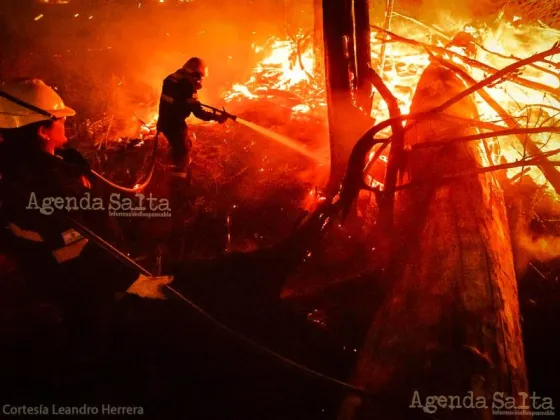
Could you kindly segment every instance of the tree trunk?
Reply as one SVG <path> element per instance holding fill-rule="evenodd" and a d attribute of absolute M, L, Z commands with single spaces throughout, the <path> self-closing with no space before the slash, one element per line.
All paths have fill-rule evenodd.
<path fill-rule="evenodd" d="M 372 109 L 372 87 L 369 75 L 369 71 L 371 64 L 371 50 L 369 10 L 369 0 L 354 0 L 355 35 L 356 53 L 357 83 L 357 91 L 356 100 L 358 105 L 366 115 L 370 116 Z"/>
<path fill-rule="evenodd" d="M 348 158 L 355 140 L 360 137 L 372 121 L 354 105 L 354 89 L 356 82 L 356 65 L 353 8 L 353 0 L 322 0 L 324 52 L 326 85 L 331 155 L 331 173 L 327 189 L 327 193 L 336 193 L 344 172 Z"/>
<path fill-rule="evenodd" d="M 340 413 L 340 419 L 407 419 L 426 418 L 422 407 L 430 396 L 468 396 L 470 392 L 485 399 L 489 408 L 477 410 L 440 408 L 433 415 L 440 419 L 491 419 L 494 392 L 499 392 L 516 397 L 527 388 L 516 281 L 506 212 L 501 188 L 492 173 L 467 177 L 445 183 L 435 181 L 438 177 L 480 166 L 485 158 L 478 143 L 459 143 L 411 152 L 403 182 L 414 182 L 411 186 L 397 193 L 395 204 L 395 229 L 392 246 L 392 263 L 389 268 L 391 288 L 374 318 L 359 358 L 352 384 L 384 396 L 386 402 L 379 404 L 355 396 L 346 398 Z M 419 83 L 410 112 L 414 113 L 434 108 L 467 87 L 453 72 L 433 63 L 425 71 Z M 409 146 L 449 135 L 458 136 L 473 134 L 473 128 L 461 129 L 450 123 L 429 120 L 420 122 L 406 134 L 405 144 Z M 476 106 L 469 97 L 447 109 L 446 113 L 466 118 L 477 118 Z M 416 391 L 420 401 L 411 408 Z M 403 415 L 397 408 L 406 410 Z"/>
<path fill-rule="evenodd" d="M 332 194 L 336 192 L 345 170 L 346 161 L 350 153 L 354 136 L 349 123 L 355 112 L 353 108 L 351 86 L 349 74 L 350 61 L 346 55 L 347 50 L 345 45 L 349 40 L 353 32 L 351 8 L 351 0 L 323 0 L 322 4 L 323 14 L 324 48 L 326 85 L 331 159 L 331 171 L 327 191 Z"/>

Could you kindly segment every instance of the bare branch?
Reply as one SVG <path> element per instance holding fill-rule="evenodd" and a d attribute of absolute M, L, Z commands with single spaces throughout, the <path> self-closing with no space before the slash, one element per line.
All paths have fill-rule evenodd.
<path fill-rule="evenodd" d="M 461 123 L 465 124 L 459 128 L 475 127 L 481 129 L 493 131 L 502 130 L 507 127 L 488 121 L 483 121 L 475 119 L 464 118 L 448 114 L 442 113 L 434 116 L 433 118 L 439 120 Z M 405 132 L 413 128 L 415 124 L 410 124 L 404 127 Z M 516 120 L 516 117 L 511 116 L 508 120 Z M 502 119 L 497 122 L 504 122 L 507 120 Z"/>
<path fill-rule="evenodd" d="M 515 175 L 509 180 L 510 184 L 512 184 L 518 180 L 521 181 L 521 180 L 530 170 L 530 168 L 524 168 L 524 169 L 519 172 L 519 173 Z"/>
<path fill-rule="evenodd" d="M 448 138 L 444 138 L 440 140 L 426 142 L 413 145 L 411 150 L 444 146 L 453 143 L 473 141 L 496 137 L 512 135 L 534 134 L 541 133 L 560 133 L 560 127 L 529 127 L 525 128 L 517 128 L 497 131 L 475 134 L 467 136 Z"/>
<path fill-rule="evenodd" d="M 438 179 L 431 178 L 421 179 L 397 186 L 397 190 L 400 191 L 410 187 L 420 184 L 439 182 L 446 182 L 452 180 L 469 176 L 473 176 L 495 171 L 502 170 L 511 169 L 519 167 L 533 166 L 537 166 L 541 165 L 543 160 L 545 160 L 549 157 L 560 153 L 560 149 L 556 149 L 545 153 L 541 155 L 525 159 L 515 162 L 510 162 L 502 164 L 472 169 L 457 173 L 444 176 Z M 556 166 L 560 166 L 560 162 L 551 162 L 552 165 Z"/>
<path fill-rule="evenodd" d="M 545 104 L 527 104 L 520 110 L 522 111 L 528 108 L 535 107 L 537 107 L 541 109 L 549 109 L 555 111 L 560 112 L 560 108 Z"/>
<path fill-rule="evenodd" d="M 480 82 L 476 83 L 473 79 L 469 77 L 474 83 L 473 85 L 458 95 L 457 95 L 433 110 L 433 112 L 439 112 L 458 102 L 471 94 L 480 90 L 496 81 L 497 81 L 520 68 L 546 57 L 560 53 L 560 47 L 556 44 L 550 49 L 545 51 L 511 64 L 498 71 Z M 506 115 L 510 120 L 512 116 Z M 453 66 L 457 69 L 459 67 Z M 500 115 L 503 119 L 505 117 Z"/>
<path fill-rule="evenodd" d="M 474 84 L 469 88 L 445 102 L 444 104 L 430 110 L 413 114 L 407 114 L 396 117 L 392 117 L 376 125 L 364 133 L 354 146 L 349 158 L 348 165 L 348 170 L 354 175 L 345 177 L 340 193 L 341 202 L 344 195 L 345 201 L 353 201 L 362 187 L 366 184 L 363 179 L 363 170 L 366 157 L 374 145 L 382 143 L 386 143 L 388 139 L 380 139 L 374 138 L 378 133 L 389 127 L 396 122 L 401 122 L 407 120 L 421 120 L 431 118 L 436 114 L 441 112 L 468 96 L 523 66 L 540 60 L 546 57 L 560 53 L 560 47 L 556 44 L 553 48 L 512 64 L 483 80 Z M 507 114 L 500 117 L 507 123 L 513 120 L 513 117 Z M 361 168 L 359 174 L 356 168 Z M 537 152 L 540 152 L 536 146 Z"/>
<path fill-rule="evenodd" d="M 384 28 L 387 32 L 390 30 L 391 19 L 393 14 L 394 0 L 386 0 L 386 8 L 385 13 Z M 379 59 L 380 59 L 379 74 L 382 75 L 384 71 L 385 56 L 386 44 L 386 37 L 384 37 L 382 41 L 381 49 Z"/>
<path fill-rule="evenodd" d="M 521 129 L 520 125 L 512 118 L 498 102 L 493 99 L 491 95 L 487 93 L 484 89 L 479 88 L 478 91 L 481 96 L 497 113 L 511 129 Z M 460 76 L 470 87 L 467 91 L 472 90 L 479 86 L 483 85 L 487 80 L 497 76 L 496 74 L 478 83 L 467 73 L 462 69 L 452 63 L 435 56 L 440 63 Z M 543 162 L 541 166 L 539 167 L 545 176 L 552 185 L 556 192 L 560 194 L 560 172 L 553 166 Z M 531 154 L 537 154 L 541 151 L 536 144 L 527 136 L 522 136 L 517 134 L 519 141 L 528 149 Z M 516 65 L 522 62 L 517 62 L 503 69 L 499 72 Z M 559 48 L 556 45 L 552 50 Z M 540 56 L 548 52 L 538 54 Z"/>
<path fill-rule="evenodd" d="M 385 183 L 385 189 L 388 193 L 387 197 L 391 197 L 395 194 L 393 192 L 397 179 L 397 175 L 401 160 L 400 155 L 404 146 L 404 132 L 401 119 L 400 121 L 401 113 L 397 100 L 383 81 L 379 74 L 370 68 L 370 80 L 372 84 L 380 94 L 386 103 L 391 117 L 389 125 L 391 126 L 393 133 L 393 141 L 394 145 L 391 150 Z M 347 216 L 353 201 L 359 190 L 367 186 L 364 180 L 364 168 L 366 165 L 365 160 L 367 155 L 375 143 L 384 143 L 386 140 L 377 140 L 370 146 L 368 142 L 360 141 L 360 139 L 354 147 L 350 157 L 346 173 L 340 193 L 340 199 L 343 209 L 343 219 Z M 388 198 L 379 206 L 384 208 L 383 214 L 389 224 L 392 218 L 393 198 Z"/>
<path fill-rule="evenodd" d="M 388 146 L 390 142 L 389 140 L 386 142 L 381 144 L 381 145 L 376 151 L 373 156 L 368 162 L 363 172 L 365 174 L 369 173 L 373 165 L 379 158 L 383 152 Z"/>
<path fill-rule="evenodd" d="M 505 73 L 501 73 L 502 71 L 520 63 L 523 63 L 515 68 L 516 69 L 542 60 L 544 58 L 556 54 L 560 52 L 560 48 L 556 46 L 547 51 L 553 51 L 553 53 L 540 56 L 548 52 L 544 52 L 519 61 L 501 70 L 496 69 L 491 66 L 442 47 L 433 46 L 422 42 L 405 38 L 372 24 L 372 28 L 384 33 L 401 42 L 444 54 L 447 54 L 459 58 L 470 65 L 498 77 L 492 80 L 489 84 L 509 74 L 513 73 L 514 70 L 509 70 Z M 560 92 L 557 88 L 553 88 L 549 86 L 513 75 L 508 80 L 516 83 L 522 86 L 540 91 L 546 92 L 556 97 L 560 97 Z"/>
<path fill-rule="evenodd" d="M 488 53 L 504 59 L 508 59 L 512 60 L 517 61 L 521 60 L 521 58 L 511 55 L 508 56 L 488 49 L 481 44 L 477 43 L 475 44 L 484 51 Z M 528 65 L 534 68 L 545 73 L 552 75 L 560 79 L 560 74 L 551 70 L 533 63 Z M 556 67 L 558 69 L 560 66 L 556 63 L 547 60 L 543 60 L 543 62 Z"/>
<path fill-rule="evenodd" d="M 401 121 L 394 120 L 391 124 L 392 134 L 392 142 L 384 185 L 384 190 L 383 199 L 380 205 L 380 218 L 383 226 L 391 227 L 393 218 L 394 192 L 396 187 L 398 174 L 402 166 L 402 152 L 404 148 L 404 129 Z M 382 96 L 387 105 L 389 112 L 391 118 L 398 118 L 402 115 L 399 107 L 398 102 L 383 81 L 380 75 L 371 69 L 371 79 L 374 86 Z"/>

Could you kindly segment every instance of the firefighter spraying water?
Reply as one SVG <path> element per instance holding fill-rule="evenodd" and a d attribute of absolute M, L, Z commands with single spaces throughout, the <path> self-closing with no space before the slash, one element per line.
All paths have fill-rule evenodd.
<path fill-rule="evenodd" d="M 197 92 L 202 88 L 203 79 L 207 72 L 206 64 L 199 57 L 192 57 L 180 69 L 166 77 L 163 84 L 159 107 L 159 117 L 157 125 L 158 132 L 163 134 L 169 143 L 170 147 L 170 156 L 173 166 L 173 176 L 184 178 L 190 183 L 190 151 L 192 147 L 192 139 L 185 121 L 191 114 L 204 121 L 217 121 L 224 124 L 228 117 L 224 114 L 219 114 L 203 110 L 199 101 Z"/>
<path fill-rule="evenodd" d="M 305 149 L 299 142 L 255 124 L 230 114 L 225 111 L 199 102 L 197 92 L 202 89 L 204 77 L 207 73 L 206 63 L 200 58 L 194 57 L 188 60 L 183 67 L 164 79 L 160 101 L 157 128 L 159 133 L 162 133 L 169 142 L 174 176 L 186 179 L 189 184 L 191 179 L 190 170 L 190 153 L 192 146 L 192 139 L 185 121 L 191 114 L 204 121 L 216 121 L 221 124 L 229 119 L 236 121 L 293 150 L 318 162 L 323 161 L 320 157 Z"/>
<path fill-rule="evenodd" d="M 244 120 L 217 108 L 202 104 L 198 99 L 198 91 L 202 89 L 204 77 L 207 73 L 207 67 L 203 60 L 197 57 L 192 57 L 179 69 L 165 78 L 163 83 L 159 106 L 159 115 L 157 125 L 156 146 L 158 137 L 161 133 L 168 141 L 170 149 L 171 170 L 167 181 L 171 206 L 174 210 L 171 232 L 170 251 L 174 260 L 181 260 L 191 247 L 193 238 L 188 234 L 187 221 L 189 217 L 194 197 L 197 195 L 191 187 L 192 180 L 191 169 L 191 152 L 193 141 L 186 120 L 192 113 L 196 118 L 205 121 L 215 121 L 221 124 L 225 123 L 228 119 L 239 122 L 248 127 L 289 148 L 318 162 L 322 160 L 296 141 Z"/>

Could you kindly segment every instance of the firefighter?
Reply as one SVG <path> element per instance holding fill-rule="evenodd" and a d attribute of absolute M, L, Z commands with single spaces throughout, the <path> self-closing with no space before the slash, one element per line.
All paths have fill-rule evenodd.
<path fill-rule="evenodd" d="M 166 138 L 170 147 L 170 155 L 173 167 L 168 180 L 169 196 L 173 214 L 173 218 L 170 236 L 167 242 L 168 254 L 172 260 L 180 260 L 192 252 L 194 244 L 193 236 L 186 224 L 191 212 L 192 199 L 194 195 L 190 186 L 191 182 L 190 153 L 192 146 L 192 138 L 185 120 L 192 114 L 199 119 L 206 121 L 216 121 L 222 124 L 228 119 L 227 115 L 205 111 L 198 100 L 197 92 L 202 88 L 203 79 L 207 73 L 207 68 L 203 60 L 197 57 L 192 57 L 182 67 L 164 79 L 159 108 L 159 114 L 157 128 Z"/>
<path fill-rule="evenodd" d="M 160 101 L 158 122 L 157 127 L 158 131 L 164 134 L 169 143 L 171 150 L 171 159 L 173 163 L 173 175 L 185 179 L 190 183 L 190 169 L 192 140 L 185 119 L 192 114 L 199 119 L 206 121 L 216 121 L 223 124 L 227 119 L 227 115 L 204 111 L 198 99 L 197 93 L 202 87 L 202 83 L 207 71 L 205 63 L 199 57 L 192 57 L 182 67 L 164 79 Z"/>
<path fill-rule="evenodd" d="M 109 220 L 108 212 L 81 208 L 72 210 L 64 209 L 56 213 L 45 211 L 44 203 L 56 204 L 56 200 L 75 199 L 74 203 L 87 196 L 95 196 L 100 190 L 83 156 L 74 149 L 64 149 L 67 139 L 65 132 L 65 119 L 75 115 L 74 110 L 66 106 L 61 98 L 54 90 L 39 79 L 24 79 L 0 85 L 0 219 L 9 242 L 33 290 L 59 305 L 67 316 L 70 332 L 81 334 L 107 304 L 111 304 L 117 295 L 134 295 L 146 298 L 164 298 L 160 288 L 171 281 L 171 277 L 153 278 L 147 277 L 126 266 L 77 232 L 68 215 L 94 231 L 107 233 Z"/>

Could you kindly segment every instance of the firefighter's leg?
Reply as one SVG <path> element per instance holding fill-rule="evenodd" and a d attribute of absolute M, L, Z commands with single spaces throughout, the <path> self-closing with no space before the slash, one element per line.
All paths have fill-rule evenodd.
<path fill-rule="evenodd" d="M 189 188 L 191 180 L 190 173 L 190 148 L 191 142 L 188 136 L 188 132 L 185 130 L 177 134 L 177 137 L 173 139 L 172 156 L 173 168 L 170 174 L 170 202 L 173 221 L 172 226 L 172 232 L 170 240 L 172 258 L 176 260 L 185 258 L 185 248 L 186 244 L 185 239 L 186 234 L 185 224 L 190 214 L 191 204 L 189 198 Z"/>
<path fill-rule="evenodd" d="M 178 205 L 182 208 L 188 204 L 189 187 L 191 183 L 191 156 L 190 152 L 192 143 L 187 130 L 183 130 L 178 135 L 180 139 L 175 139 L 176 144 L 171 151 L 171 156 L 173 164 L 173 168 L 171 174 L 171 187 L 172 195 L 174 195 Z"/>

